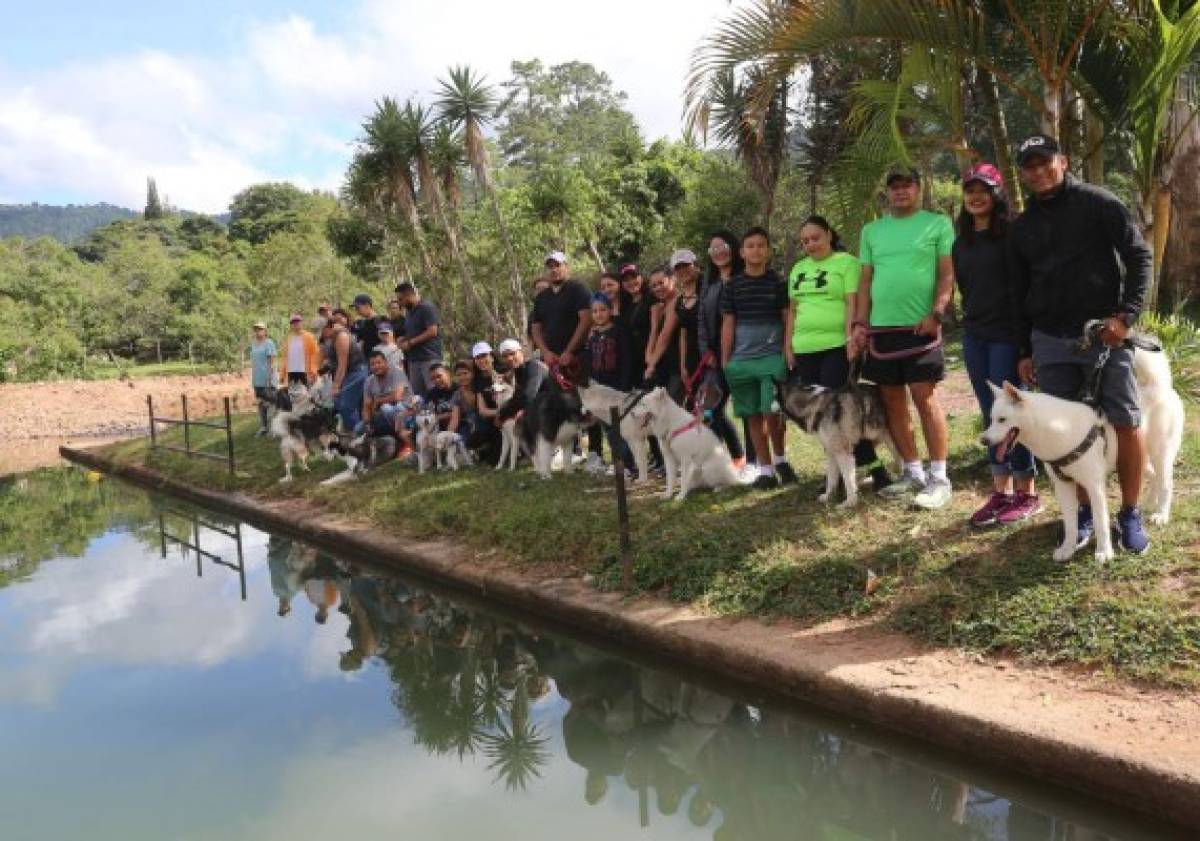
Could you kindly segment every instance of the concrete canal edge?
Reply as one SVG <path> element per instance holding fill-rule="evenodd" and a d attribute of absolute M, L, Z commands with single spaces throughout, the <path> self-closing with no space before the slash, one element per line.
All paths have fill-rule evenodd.
<path fill-rule="evenodd" d="M 578 579 L 532 579 L 511 569 L 485 567 L 460 545 L 388 536 L 361 525 L 349 524 L 295 501 L 271 502 L 235 493 L 220 493 L 187 485 L 140 466 L 120 464 L 89 450 L 61 447 L 60 454 L 70 461 L 239 518 L 254 526 L 302 539 L 320 548 L 364 557 L 624 645 L 639 648 L 743 684 L 757 686 L 1014 771 L 1049 781 L 1182 826 L 1200 827 L 1200 700 L 1184 701 L 1181 714 L 1161 721 L 1145 716 L 1137 690 L 1113 694 L 1098 705 L 1087 686 L 1075 693 L 1093 715 L 1081 715 L 1065 678 L 1048 670 L 1015 685 L 997 664 L 929 650 L 903 638 L 848 626 L 805 630 L 782 623 L 719 619 L 657 599 L 601 593 Z"/>

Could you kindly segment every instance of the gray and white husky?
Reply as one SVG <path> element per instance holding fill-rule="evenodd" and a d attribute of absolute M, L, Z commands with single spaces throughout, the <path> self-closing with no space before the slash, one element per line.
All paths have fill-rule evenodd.
<path fill-rule="evenodd" d="M 777 385 L 777 399 L 783 413 L 805 432 L 815 435 L 823 447 L 826 458 L 826 477 L 825 490 L 817 499 L 824 503 L 832 503 L 836 496 L 839 478 L 845 489 L 846 498 L 840 507 L 851 507 L 857 504 L 858 498 L 855 470 L 854 447 L 861 439 L 885 446 L 899 464 L 900 458 L 889 430 L 881 397 L 877 386 L 865 383 L 834 389 L 794 382 Z"/>

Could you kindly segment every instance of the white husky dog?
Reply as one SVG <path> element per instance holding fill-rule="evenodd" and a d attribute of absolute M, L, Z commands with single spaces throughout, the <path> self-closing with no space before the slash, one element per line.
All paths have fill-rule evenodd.
<path fill-rule="evenodd" d="M 680 474 L 679 500 L 684 500 L 692 489 L 702 486 L 718 489 L 726 486 L 739 484 L 739 476 L 727 451 L 715 434 L 698 418 L 676 404 L 661 386 L 651 391 L 631 410 L 630 415 L 636 418 L 657 437 L 662 450 L 666 475 L 666 488 L 662 499 L 671 499 L 674 494 L 674 484 L 677 470 Z"/>
<path fill-rule="evenodd" d="M 501 427 L 501 453 L 495 469 L 500 471 L 507 464 L 509 471 L 515 470 L 522 451 L 520 436 L 517 429 L 518 418 L 514 416 L 506 420 Z M 509 383 L 503 380 L 498 380 L 490 387 L 498 409 L 507 404 L 514 394 L 514 387 Z"/>
<path fill-rule="evenodd" d="M 1117 456 L 1116 434 L 1111 425 L 1085 403 L 1059 399 L 1045 394 L 1022 392 L 1006 381 L 1003 387 L 991 386 L 996 398 L 991 415 L 991 424 L 981 437 L 984 444 L 997 446 L 999 459 L 1018 441 L 1049 466 L 1063 518 L 1064 540 L 1052 556 L 1057 560 L 1067 560 L 1076 552 L 1078 540 L 1078 502 L 1076 486 L 1084 487 L 1092 507 L 1096 541 L 1095 558 L 1102 562 L 1115 556 L 1110 535 L 1106 485 L 1107 474 L 1115 468 Z M 1181 445 L 1184 420 L 1183 404 L 1173 388 L 1168 362 L 1164 353 L 1136 350 L 1133 359 L 1149 456 L 1150 485 L 1146 501 L 1151 523 L 1162 524 L 1168 522 L 1173 488 L 1173 466 Z"/>
<path fill-rule="evenodd" d="M 415 438 L 415 448 L 417 453 L 419 474 L 423 474 L 427 468 L 434 466 L 437 459 L 437 436 L 439 432 L 439 427 L 436 415 L 432 410 L 425 409 L 419 412 L 415 418 L 416 433 Z"/>
<path fill-rule="evenodd" d="M 591 381 L 588 385 L 578 385 L 577 389 L 585 410 L 605 424 L 609 424 L 612 409 L 616 408 L 621 419 L 619 425 L 620 434 L 630 449 L 637 469 L 639 482 L 646 482 L 649 477 L 649 429 L 631 412 L 645 395 L 638 391 L 627 393 Z"/>
<path fill-rule="evenodd" d="M 460 434 L 448 431 L 439 431 L 434 437 L 438 469 L 447 469 L 457 471 L 460 466 L 466 467 L 472 464 L 471 456 Z"/>

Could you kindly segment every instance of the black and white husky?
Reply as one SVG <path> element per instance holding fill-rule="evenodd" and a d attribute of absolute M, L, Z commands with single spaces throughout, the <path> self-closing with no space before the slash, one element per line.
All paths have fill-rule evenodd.
<path fill-rule="evenodd" d="M 861 439 L 885 446 L 899 463 L 900 458 L 887 424 L 883 403 L 876 385 L 864 383 L 835 389 L 795 382 L 777 385 L 777 400 L 783 413 L 805 432 L 815 435 L 823 447 L 826 458 L 826 477 L 825 490 L 818 498 L 820 502 L 831 503 L 836 497 L 839 478 L 845 488 L 846 498 L 840 507 L 853 507 L 858 501 L 854 451 L 855 446 Z"/>
<path fill-rule="evenodd" d="M 330 446 L 330 450 L 340 456 L 347 466 L 345 470 L 321 482 L 325 486 L 342 484 L 359 477 L 372 468 L 377 467 L 395 458 L 398 447 L 396 439 L 390 435 L 376 436 L 364 432 L 357 435 L 339 434 Z"/>
<path fill-rule="evenodd" d="M 324 394 L 320 383 L 311 390 L 294 383 L 285 391 L 279 392 L 278 403 L 279 409 L 271 421 L 270 432 L 280 439 L 280 451 L 285 473 L 279 482 L 290 482 L 292 478 L 292 465 L 297 462 L 303 470 L 308 471 L 307 458 L 314 452 L 319 452 L 327 461 L 334 458 L 329 446 L 337 439 L 337 416 L 333 409 L 318 400 Z"/>
<path fill-rule="evenodd" d="M 574 442 L 585 423 L 582 401 L 579 394 L 573 390 L 567 391 L 551 383 L 525 406 L 515 426 L 515 431 L 526 451 L 531 453 L 535 472 L 544 479 L 551 479 L 551 470 L 556 450 L 563 449 L 562 467 L 563 472 L 571 472 L 573 466 L 571 455 Z"/>

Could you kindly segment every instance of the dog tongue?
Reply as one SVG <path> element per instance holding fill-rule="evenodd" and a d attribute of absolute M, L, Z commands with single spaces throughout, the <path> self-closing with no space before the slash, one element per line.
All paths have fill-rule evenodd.
<path fill-rule="evenodd" d="M 1007 455 L 1010 449 L 1016 440 L 1019 433 L 1019 428 L 1012 428 L 997 446 L 996 455 L 997 462 L 1004 462 Z"/>

